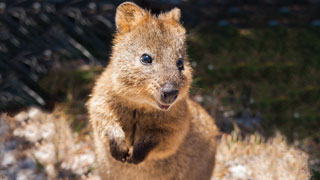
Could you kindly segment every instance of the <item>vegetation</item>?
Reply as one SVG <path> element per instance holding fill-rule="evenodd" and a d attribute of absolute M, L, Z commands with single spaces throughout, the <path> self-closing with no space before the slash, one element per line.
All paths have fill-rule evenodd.
<path fill-rule="evenodd" d="M 311 146 L 315 149 L 303 149 L 310 153 L 311 159 L 320 157 L 319 151 L 316 151 L 319 147 L 320 133 L 319 129 L 320 125 L 320 63 L 319 59 L 320 43 L 320 29 L 271 28 L 267 29 L 241 29 L 210 27 L 204 27 L 190 31 L 189 42 L 189 53 L 192 64 L 196 65 L 195 70 L 195 75 L 196 79 L 194 87 L 196 87 L 193 93 L 199 93 L 211 95 L 218 89 L 228 93 L 221 97 L 223 106 L 228 107 L 235 111 L 233 118 L 240 117 L 246 109 L 250 109 L 251 115 L 262 114 L 261 129 L 263 134 L 269 136 L 274 135 L 277 130 L 286 136 L 289 142 L 297 142 L 302 146 Z M 207 109 L 214 108 L 212 105 L 204 103 Z M 314 178 L 319 178 L 319 172 L 314 172 Z"/>
<path fill-rule="evenodd" d="M 218 98 L 222 106 L 233 111 L 230 118 L 234 120 L 243 116 L 243 113 L 249 111 L 252 117 L 259 115 L 261 122 L 259 120 L 259 128 L 253 129 L 268 137 L 273 135 L 278 131 L 285 135 L 288 141 L 294 143 L 310 154 L 312 158 L 320 158 L 320 153 L 316 150 L 319 146 L 320 134 L 318 130 L 320 126 L 320 54 L 320 29 L 277 28 L 259 29 L 237 29 L 229 27 L 201 27 L 190 30 L 188 38 L 188 51 L 190 60 L 195 69 L 194 82 L 191 94 L 195 96 L 200 95 L 204 98 L 202 103 L 213 116 L 215 105 L 209 98 Z M 71 71 L 67 68 L 55 69 L 40 82 L 41 86 L 55 96 L 66 108 L 67 113 L 75 115 L 71 119 L 74 130 L 80 131 L 87 123 L 78 114 L 86 114 L 85 104 L 90 93 L 94 80 L 102 71 L 102 67 L 84 65 Z M 319 173 L 315 171 L 313 176 L 319 179 Z M 233 124 L 228 131 L 233 131 Z M 218 123 L 223 120 L 217 119 Z"/>
<path fill-rule="evenodd" d="M 320 84 L 320 63 L 319 59 L 320 43 L 320 30 L 316 29 L 287 29 L 283 28 L 267 29 L 240 30 L 229 28 L 202 28 L 197 30 L 191 31 L 189 41 L 189 52 L 191 60 L 197 63 L 196 71 L 195 75 L 197 79 L 195 87 L 200 87 L 202 91 L 208 93 L 212 92 L 214 88 L 222 84 L 226 85 L 226 88 L 230 88 L 230 95 L 234 94 L 234 103 L 237 110 L 249 105 L 256 113 L 261 112 L 264 118 L 263 124 L 266 131 L 271 133 L 274 129 L 269 127 L 275 127 L 283 132 L 292 141 L 295 135 L 300 138 L 305 138 L 311 136 L 319 138 L 320 132 L 316 133 L 320 125 Z"/>

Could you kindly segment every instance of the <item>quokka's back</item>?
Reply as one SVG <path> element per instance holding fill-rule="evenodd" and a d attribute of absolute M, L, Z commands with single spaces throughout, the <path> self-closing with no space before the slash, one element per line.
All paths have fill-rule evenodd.
<path fill-rule="evenodd" d="M 108 66 L 97 81 L 88 104 L 89 113 L 95 141 L 97 158 L 97 165 L 102 179 L 124 179 L 128 180 L 133 179 L 145 180 L 156 179 L 210 179 L 213 169 L 218 131 L 213 120 L 201 106 L 191 100 L 188 94 L 192 78 L 192 70 L 187 57 L 185 44 L 186 32 L 180 23 L 180 10 L 176 8 L 168 12 L 156 16 L 132 3 L 126 2 L 118 6 L 116 14 L 116 22 L 117 30 L 113 44 L 112 55 Z"/>

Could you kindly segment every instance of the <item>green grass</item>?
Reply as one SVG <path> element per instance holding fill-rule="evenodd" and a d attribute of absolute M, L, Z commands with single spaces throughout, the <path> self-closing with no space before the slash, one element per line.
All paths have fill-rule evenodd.
<path fill-rule="evenodd" d="M 195 77 L 197 80 L 193 86 L 201 88 L 202 92 L 212 92 L 218 86 L 222 84 L 232 88 L 233 94 L 241 94 L 237 97 L 233 97 L 239 101 L 236 109 L 240 109 L 248 100 L 252 99 L 254 103 L 249 103 L 250 108 L 263 114 L 263 125 L 267 133 L 272 134 L 275 129 L 279 129 L 287 136 L 289 140 L 293 140 L 295 133 L 300 138 L 311 136 L 320 136 L 318 130 L 320 126 L 320 62 L 320 29 L 296 29 L 280 28 L 258 29 L 241 29 L 210 27 L 206 27 L 198 29 L 191 30 L 188 41 L 188 50 L 191 61 L 197 62 Z M 209 66 L 214 67 L 210 69 Z"/>
<path fill-rule="evenodd" d="M 190 30 L 188 37 L 188 52 L 191 63 L 196 64 L 193 85 L 192 94 L 200 94 L 213 97 L 217 94 L 221 95 L 221 101 L 224 106 L 235 111 L 235 118 L 246 108 L 250 108 L 253 113 L 258 113 L 262 115 L 262 129 L 266 136 L 273 136 L 278 130 L 291 142 L 298 140 L 302 142 L 319 141 L 320 135 L 320 29 L 292 28 L 244 29 L 237 29 L 229 27 L 204 27 Z M 102 67 L 91 67 L 85 70 L 78 69 L 76 70 L 60 69 L 52 71 L 48 76 L 41 81 L 41 85 L 58 99 L 66 105 L 66 112 L 75 116 L 86 113 L 85 104 L 91 91 L 95 79 L 102 71 Z M 80 131 L 87 123 L 75 118 L 72 122 L 75 131 Z M 205 107 L 209 110 L 216 108 L 212 104 L 204 102 Z M 320 157 L 320 153 L 313 149 L 312 157 Z M 313 177 L 319 176 L 317 171 Z"/>

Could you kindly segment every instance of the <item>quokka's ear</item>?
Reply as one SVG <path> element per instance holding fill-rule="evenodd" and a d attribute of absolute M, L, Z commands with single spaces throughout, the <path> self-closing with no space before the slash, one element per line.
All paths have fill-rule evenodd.
<path fill-rule="evenodd" d="M 117 7 L 115 20 L 116 26 L 118 31 L 123 32 L 127 32 L 131 30 L 133 26 L 135 26 L 147 13 L 147 12 L 135 4 L 131 2 L 124 2 Z"/>
<path fill-rule="evenodd" d="M 178 22 L 180 22 L 181 14 L 181 12 L 179 8 L 175 8 L 170 11 L 163 14 L 161 14 L 159 15 L 159 19 L 166 20 L 172 20 Z"/>

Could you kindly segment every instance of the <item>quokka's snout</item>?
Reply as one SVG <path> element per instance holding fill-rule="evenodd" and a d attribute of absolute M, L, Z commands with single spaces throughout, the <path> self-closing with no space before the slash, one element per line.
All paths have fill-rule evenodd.
<path fill-rule="evenodd" d="M 166 104 L 171 104 L 177 99 L 179 92 L 179 91 L 177 87 L 174 83 L 166 83 L 161 89 L 161 102 L 165 103 Z"/>

